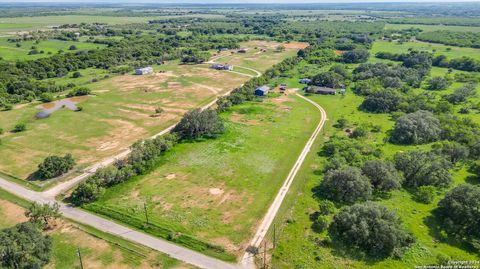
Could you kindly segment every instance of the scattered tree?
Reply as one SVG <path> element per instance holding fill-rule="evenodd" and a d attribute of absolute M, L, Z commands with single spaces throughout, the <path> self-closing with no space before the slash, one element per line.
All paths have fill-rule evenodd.
<path fill-rule="evenodd" d="M 21 223 L 11 228 L 4 229 L 0 231 L 0 264 L 2 268 L 10 268 L 14 269 L 19 268 L 41 268 L 49 262 L 52 244 L 52 239 L 48 236 L 43 235 L 41 230 L 36 223 L 29 222 Z"/>
<path fill-rule="evenodd" d="M 343 62 L 346 63 L 363 63 L 367 61 L 369 59 L 370 55 L 367 49 L 354 49 L 354 50 L 346 51 L 343 53 L 342 58 Z"/>
<path fill-rule="evenodd" d="M 415 150 L 411 150 L 409 151 L 397 153 L 394 158 L 395 160 L 395 165 L 398 170 L 402 172 L 405 178 L 405 184 L 410 187 L 428 186 L 443 187 L 449 186 L 452 180 L 451 174 L 449 171 L 451 164 L 441 156 L 439 156 L 432 152 L 427 152 Z"/>
<path fill-rule="evenodd" d="M 418 187 L 415 193 L 415 199 L 420 202 L 427 204 L 428 204 L 432 203 L 435 197 L 436 192 L 436 188 L 432 186 L 422 186 Z"/>
<path fill-rule="evenodd" d="M 445 231 L 450 235 L 473 245 L 478 250 L 480 250 L 480 220 L 479 216 L 480 200 L 480 187 L 469 184 L 463 184 L 453 189 L 447 193 L 443 199 L 439 202 L 438 207 L 435 212 L 438 222 Z"/>
<path fill-rule="evenodd" d="M 365 162 L 362 168 L 362 173 L 369 178 L 372 185 L 374 189 L 382 192 L 386 192 L 400 188 L 403 181 L 402 177 L 395 168 L 394 164 L 391 162 L 378 159 L 376 160 L 370 160 Z"/>
<path fill-rule="evenodd" d="M 406 247 L 414 241 L 412 236 L 402 229 L 402 223 L 395 213 L 389 210 L 385 207 L 371 202 L 367 202 L 362 204 L 358 204 L 342 209 L 334 218 L 329 228 L 329 232 L 331 237 L 349 248 L 356 248 L 364 252 L 370 256 L 380 258 L 388 257 L 401 252 L 402 249 Z"/>
<path fill-rule="evenodd" d="M 427 83 L 427 89 L 430 90 L 438 91 L 447 89 L 450 85 L 450 82 L 446 79 L 444 77 L 436 76 L 434 77 L 432 77 Z"/>
<path fill-rule="evenodd" d="M 352 167 L 340 168 L 342 169 L 328 171 L 325 176 L 319 187 L 320 194 L 324 197 L 331 200 L 342 203 L 354 203 L 358 201 L 364 201 L 370 198 L 372 193 L 372 187 L 367 177 L 362 175 L 359 169 Z"/>
<path fill-rule="evenodd" d="M 416 112 L 405 115 L 397 119 L 396 123 L 391 135 L 391 141 L 398 144 L 422 144 L 431 142 L 436 141 L 440 138 L 441 130 L 440 126 L 440 122 L 432 113 L 428 111 L 423 111 L 421 110 Z"/>
<path fill-rule="evenodd" d="M 16 133 L 25 131 L 26 129 L 26 124 L 24 123 L 19 123 L 15 125 L 12 131 Z"/>
<path fill-rule="evenodd" d="M 63 157 L 55 156 L 50 156 L 46 157 L 44 161 L 40 165 L 39 163 L 38 169 L 36 173 L 40 179 L 48 179 L 56 177 L 61 175 L 67 172 L 73 168 L 75 164 L 75 162 L 71 154 L 67 154 Z"/>
<path fill-rule="evenodd" d="M 58 203 L 51 204 L 41 204 L 34 202 L 30 206 L 26 212 L 25 211 L 25 216 L 28 217 L 30 222 L 37 223 L 41 225 L 45 229 L 49 228 L 51 220 L 59 218 L 61 216 L 61 212 L 59 210 L 60 207 Z"/>
<path fill-rule="evenodd" d="M 176 133 L 182 139 L 197 139 L 202 137 L 209 138 L 215 137 L 219 134 L 223 133 L 225 129 L 222 121 L 216 112 L 216 111 L 209 109 L 202 110 L 200 109 L 196 109 L 186 113 L 179 123 L 175 127 L 172 132 Z"/>

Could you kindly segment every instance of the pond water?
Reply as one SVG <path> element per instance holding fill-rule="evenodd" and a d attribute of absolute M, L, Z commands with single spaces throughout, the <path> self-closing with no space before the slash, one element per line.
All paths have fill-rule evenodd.
<path fill-rule="evenodd" d="M 63 99 L 52 102 L 46 103 L 35 107 L 43 110 L 41 111 L 36 114 L 36 118 L 45 118 L 49 117 L 52 113 L 64 107 L 69 109 L 75 112 L 78 108 L 76 104 L 87 97 L 85 96 L 83 97 L 75 97 Z"/>

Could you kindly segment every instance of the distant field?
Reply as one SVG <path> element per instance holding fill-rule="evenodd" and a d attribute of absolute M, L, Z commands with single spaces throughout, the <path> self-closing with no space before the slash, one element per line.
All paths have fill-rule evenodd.
<path fill-rule="evenodd" d="M 245 82 L 250 77 L 232 72 L 212 70 L 209 65 L 181 65 L 176 62 L 170 62 L 164 65 L 155 67 L 155 74 L 143 76 L 126 75 L 105 79 L 88 85 L 93 91 L 95 95 L 79 99 L 78 105 L 84 109 L 77 113 L 66 108 L 55 112 L 48 118 L 39 120 L 35 119 L 35 114 L 41 110 L 37 104 L 19 105 L 16 109 L 0 112 L 0 126 L 6 133 L 1 136 L 0 155 L 0 171 L 25 180 L 35 170 L 37 166 L 47 155 L 72 153 L 78 164 L 79 169 L 120 152 L 138 139 L 148 137 L 175 123 L 186 111 L 206 104 L 214 100 L 215 96 L 221 95 Z M 79 85 L 86 83 L 93 78 L 103 78 L 106 74 L 103 70 L 90 69 L 80 70 L 82 77 L 73 79 L 70 73 L 67 77 L 51 79 L 60 85 L 73 82 Z M 261 65 L 277 63 L 294 52 L 290 50 L 285 52 L 268 54 Z M 24 132 L 16 133 L 10 132 L 16 123 L 26 123 L 28 129 Z M 157 106 L 165 110 L 157 117 L 152 117 Z M 231 58 L 237 61 L 247 55 L 236 54 Z M 239 72 L 252 75 L 252 71 L 239 69 Z"/>
<path fill-rule="evenodd" d="M 161 165 L 149 174 L 108 189 L 105 195 L 97 202 L 84 206 L 90 210 L 129 224 L 130 218 L 143 219 L 143 202 L 147 201 L 151 224 L 170 229 L 173 233 L 180 232 L 224 247 L 228 253 L 239 254 L 244 250 L 255 229 L 291 168 L 319 120 L 320 115 L 317 109 L 307 102 L 293 95 L 283 96 L 270 98 L 262 103 L 251 102 L 234 107 L 231 111 L 220 114 L 225 120 L 227 132 L 216 139 L 180 144 L 165 155 Z"/>
<path fill-rule="evenodd" d="M 0 34 L 15 34 L 16 32 L 29 31 L 36 29 L 49 29 L 50 26 L 55 26 L 63 24 L 95 23 L 103 23 L 112 25 L 119 24 L 140 23 L 144 23 L 150 20 L 163 19 L 168 19 L 178 17 L 192 17 L 221 18 L 225 15 L 201 14 L 189 14 L 191 15 L 171 16 L 162 16 L 140 17 L 105 16 L 77 15 L 47 16 L 6 18 L 0 18 Z"/>
<path fill-rule="evenodd" d="M 111 268 L 162 268 L 166 269 L 171 268 L 193 268 L 167 256 L 167 255 L 155 252 L 145 247 L 137 245 L 84 226 L 80 226 L 63 220 L 61 220 L 53 230 L 47 231 L 53 240 L 52 251 L 52 255 L 49 263 L 45 268 L 66 269 L 80 269 L 80 265 L 76 252 L 79 247 L 84 265 L 88 268 L 94 269 Z M 19 223 L 27 220 L 24 214 L 25 209 L 6 199 L 11 196 L 2 190 L 0 192 L 0 229 L 7 228 Z"/>
<path fill-rule="evenodd" d="M 430 43 L 422 42 L 406 42 L 402 43 L 396 42 L 390 42 L 378 41 L 373 44 L 373 46 L 371 50 L 371 54 L 374 55 L 378 52 L 403 53 L 407 53 L 410 48 L 417 50 L 433 52 L 435 56 L 436 55 L 444 55 L 448 58 L 459 58 L 463 56 L 474 58 L 480 61 L 480 49 L 461 47 L 450 46 L 439 44 Z"/>
<path fill-rule="evenodd" d="M 16 43 L 8 42 L 6 37 L 2 37 L 4 38 L 0 38 L 0 56 L 5 60 L 31 60 L 50 56 L 58 53 L 59 50 L 63 50 L 65 53 L 78 51 L 79 50 L 87 50 L 94 49 L 103 48 L 106 46 L 102 44 L 98 44 L 83 42 L 66 41 L 56 40 L 50 40 L 40 41 L 38 44 L 33 41 L 25 41 L 18 43 L 22 46 L 17 48 Z M 32 50 L 32 46 L 35 46 L 38 52 L 42 51 L 45 53 L 41 53 L 32 55 L 27 54 Z M 69 51 L 69 46 L 74 45 L 78 48 L 74 51 Z"/>
<path fill-rule="evenodd" d="M 227 63 L 255 69 L 259 71 L 264 71 L 274 64 L 280 62 L 278 55 L 282 58 L 295 56 L 298 50 L 307 46 L 307 43 L 297 43 L 283 44 L 285 46 L 286 50 L 282 52 L 276 52 L 275 49 L 283 43 L 264 41 L 249 41 L 241 43 L 241 48 L 247 49 L 247 53 L 237 53 L 232 55 L 230 51 L 226 51 L 219 54 L 216 61 L 220 63 Z M 238 58 L 237 54 L 244 55 Z"/>
<path fill-rule="evenodd" d="M 386 24 L 385 27 L 386 30 L 399 30 L 411 28 L 417 28 L 421 29 L 426 32 L 441 30 L 459 31 L 464 32 L 480 32 L 480 27 L 470 26 L 464 26 L 442 25 L 433 25 L 411 24 Z"/>

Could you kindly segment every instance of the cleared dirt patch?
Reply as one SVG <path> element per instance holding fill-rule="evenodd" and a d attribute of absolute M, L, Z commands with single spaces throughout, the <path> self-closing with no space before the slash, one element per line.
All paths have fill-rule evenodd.
<path fill-rule="evenodd" d="M 291 43 L 285 43 L 284 46 L 286 49 L 304 49 L 309 46 L 309 44 L 304 42 L 289 42 Z"/>

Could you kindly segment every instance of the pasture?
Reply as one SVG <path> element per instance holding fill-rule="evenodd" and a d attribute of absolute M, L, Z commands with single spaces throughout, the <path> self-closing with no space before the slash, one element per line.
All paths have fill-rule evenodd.
<path fill-rule="evenodd" d="M 319 121 L 320 113 L 314 106 L 292 94 L 269 98 L 262 102 L 251 102 L 233 107 L 231 111 L 220 114 L 226 124 L 226 133 L 216 139 L 182 143 L 166 154 L 157 168 L 148 174 L 108 189 L 105 194 L 98 202 L 84 206 L 89 210 L 128 224 L 144 220 L 143 202 L 147 203 L 151 231 L 166 229 L 169 233 L 163 235 L 168 238 L 168 234 L 185 234 L 224 248 L 228 255 L 216 256 L 225 259 L 231 259 L 240 254 L 247 246 L 248 242 L 302 149 Z"/>
<path fill-rule="evenodd" d="M 434 24 L 388 24 L 388 22 L 385 26 L 385 30 L 400 30 L 412 28 L 418 28 L 424 31 L 425 32 L 430 32 L 440 30 L 445 30 L 461 32 L 480 32 L 480 27 L 472 26 L 461 26 Z"/>
<path fill-rule="evenodd" d="M 376 201 L 395 211 L 403 221 L 406 228 L 413 233 L 418 240 L 405 254 L 401 259 L 390 258 L 378 261 L 374 260 L 365 260 L 360 257 L 343 253 L 341 249 L 331 246 L 320 246 L 316 244 L 327 237 L 327 232 L 319 234 L 312 230 L 309 215 L 318 209 L 318 201 L 312 190 L 320 183 L 322 177 L 319 173 L 322 169 L 326 159 L 317 155 L 325 141 L 332 135 L 345 135 L 344 131 L 336 129 L 332 126 L 339 118 L 345 118 L 349 123 L 348 127 L 371 123 L 381 126 L 382 132 L 370 135 L 364 143 L 383 145 L 384 156 L 391 158 L 396 152 L 416 148 L 412 146 L 399 146 L 385 143 L 386 132 L 392 128 L 394 123 L 387 114 L 370 114 L 357 110 L 363 98 L 348 92 L 346 96 L 309 96 L 327 110 L 328 120 L 322 135 L 316 142 L 297 178 L 276 220 L 280 241 L 273 255 L 272 264 L 274 268 L 289 268 L 300 264 L 308 268 L 410 268 L 420 264 L 437 264 L 437 255 L 446 255 L 455 260 L 478 260 L 479 256 L 439 240 L 431 230 L 427 222 L 442 195 L 438 195 L 433 203 L 427 205 L 414 200 L 413 194 L 403 190 L 395 191 L 388 199 L 380 199 Z M 470 174 L 463 168 L 458 171 L 454 171 L 454 186 L 461 185 Z M 429 144 L 421 147 L 429 147 Z"/>
<path fill-rule="evenodd" d="M 4 59 L 9 61 L 20 60 L 32 60 L 40 58 L 47 57 L 59 53 L 60 50 L 66 53 L 71 52 L 75 52 L 83 50 L 87 50 L 103 48 L 106 46 L 102 44 L 98 44 L 83 42 L 68 41 L 54 40 L 43 40 L 38 43 L 34 41 L 23 41 L 19 43 L 22 47 L 17 47 L 16 43 L 7 41 L 8 37 L 2 37 L 0 40 L 0 57 Z M 37 54 L 28 54 L 34 47 L 38 52 Z M 77 48 L 77 50 L 71 51 L 69 49 L 71 45 L 75 45 Z"/>
<path fill-rule="evenodd" d="M 76 251 L 80 249 L 84 266 L 94 269 L 107 268 L 129 268 L 133 267 L 146 268 L 193 268 L 186 265 L 161 253 L 158 253 L 147 248 L 112 236 L 89 227 L 69 222 L 65 220 L 58 220 L 55 227 L 47 232 L 53 240 L 52 249 L 52 255 L 49 263 L 45 268 L 65 269 L 80 268 L 79 262 Z M 2 190 L 0 193 L 0 229 L 7 228 L 21 222 L 28 221 L 24 215 L 25 209 L 16 203 L 18 200 Z M 27 205 L 24 201 L 19 203 Z"/>
<path fill-rule="evenodd" d="M 35 171 L 38 164 L 47 156 L 71 153 L 77 161 L 77 168 L 81 169 L 101 160 L 114 155 L 129 147 L 135 141 L 155 134 L 177 122 L 186 111 L 205 105 L 248 80 L 252 75 L 251 70 L 235 70 L 243 74 L 210 69 L 210 64 L 194 65 L 181 65 L 176 60 L 160 66 L 154 66 L 155 73 L 143 76 L 125 75 L 110 77 L 88 85 L 94 94 L 80 99 L 77 105 L 82 107 L 82 111 L 75 112 L 68 109 L 60 109 L 45 119 L 36 119 L 35 114 L 41 110 L 38 103 L 18 105 L 13 110 L 0 112 L 0 127 L 6 132 L 1 136 L 0 155 L 0 172 L 25 180 Z M 78 85 L 86 83 L 93 78 L 101 78 L 106 75 L 103 71 L 95 69 L 79 70 L 83 76 L 79 78 L 71 78 L 70 74 L 66 77 L 58 79 L 57 83 L 74 82 Z M 278 63 L 291 54 L 293 50 L 266 56 L 270 64 Z M 26 123 L 27 131 L 16 133 L 10 132 L 17 123 Z M 239 61 L 246 56 L 242 54 L 236 54 L 231 57 Z M 161 113 L 154 112 L 158 108 L 162 109 Z M 34 181 L 42 186 L 47 183 Z M 42 104 L 47 107 L 52 104 Z"/>
<path fill-rule="evenodd" d="M 455 58 L 459 58 L 464 56 L 469 57 L 480 60 L 480 49 L 461 47 L 450 46 L 441 44 L 437 44 L 424 42 L 403 42 L 405 43 L 395 42 L 378 41 L 374 42 L 371 50 L 371 54 L 374 55 L 378 52 L 403 53 L 408 53 L 410 49 L 421 51 L 425 51 L 432 52 L 435 56 L 440 55 L 444 55 L 450 59 Z"/>
<path fill-rule="evenodd" d="M 205 14 L 182 14 L 184 15 L 172 16 L 141 16 L 137 17 L 133 16 L 115 16 L 93 15 L 69 15 L 47 16 L 30 16 L 10 18 L 0 18 L 0 34 L 5 35 L 14 35 L 20 33 L 36 30 L 48 30 L 55 26 L 66 24 L 95 23 L 114 25 L 137 23 L 145 23 L 150 20 L 169 19 L 179 17 L 194 17 L 217 18 L 223 18 L 225 15 Z"/>
<path fill-rule="evenodd" d="M 216 62 L 232 64 L 236 66 L 251 68 L 261 71 L 265 71 L 271 66 L 279 62 L 279 58 L 285 58 L 295 56 L 298 50 L 307 47 L 308 44 L 299 42 L 285 43 L 284 44 L 277 42 L 254 40 L 253 41 L 243 42 L 240 45 L 242 49 L 246 49 L 246 53 L 237 53 L 238 50 L 228 51 L 224 51 L 215 56 Z M 278 46 L 284 46 L 284 51 L 277 51 Z"/>

